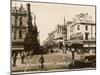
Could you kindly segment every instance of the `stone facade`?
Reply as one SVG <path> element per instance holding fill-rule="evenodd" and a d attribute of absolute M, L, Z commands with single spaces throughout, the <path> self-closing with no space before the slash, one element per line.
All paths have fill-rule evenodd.
<path fill-rule="evenodd" d="M 27 9 L 24 8 L 22 4 L 21 5 L 20 7 L 12 7 L 11 19 L 12 21 L 11 20 L 12 24 L 11 22 L 12 29 L 11 34 L 12 38 L 11 36 L 12 42 L 12 50 L 14 51 L 18 51 L 27 50 L 25 49 L 30 50 L 34 50 L 37 44 L 39 45 L 38 32 L 38 30 L 36 24 L 36 17 L 34 14 L 34 26 L 32 23 L 32 17 L 31 13 L 30 4 L 27 4 Z M 28 49 L 26 48 L 29 47 Z"/>

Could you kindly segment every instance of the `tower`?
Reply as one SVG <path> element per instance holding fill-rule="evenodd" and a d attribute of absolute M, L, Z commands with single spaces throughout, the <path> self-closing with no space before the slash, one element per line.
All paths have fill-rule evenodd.
<path fill-rule="evenodd" d="M 63 35 L 66 35 L 66 31 L 67 31 L 65 22 L 65 18 L 64 16 L 64 20 L 63 31 Z"/>
<path fill-rule="evenodd" d="M 28 32 L 31 32 L 33 27 L 32 23 L 32 19 L 30 7 L 30 4 L 27 4 L 27 6 L 28 18 L 27 25 L 28 23 Z"/>
<path fill-rule="evenodd" d="M 34 30 L 36 34 L 37 37 L 38 35 L 38 31 L 36 23 L 36 15 L 34 13 Z"/>
<path fill-rule="evenodd" d="M 27 4 L 28 17 L 27 15 L 28 19 L 27 21 L 28 27 L 28 33 L 26 35 L 24 42 L 25 46 L 24 44 L 24 49 L 27 51 L 31 51 L 36 54 L 37 53 L 39 52 L 39 43 L 37 38 L 38 36 L 37 28 L 36 23 L 36 16 L 34 16 L 34 26 L 32 23 L 32 19 L 30 7 L 30 4 Z"/>
<path fill-rule="evenodd" d="M 64 20 L 63 31 L 63 47 L 66 48 L 66 44 L 67 36 L 67 30 L 65 22 L 65 18 L 64 16 Z M 65 52 L 66 54 L 66 51 Z"/>
<path fill-rule="evenodd" d="M 64 18 L 64 27 L 65 25 L 65 16 Z"/>

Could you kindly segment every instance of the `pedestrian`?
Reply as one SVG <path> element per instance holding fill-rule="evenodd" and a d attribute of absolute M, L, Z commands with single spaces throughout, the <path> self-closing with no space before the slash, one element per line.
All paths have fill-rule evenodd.
<path fill-rule="evenodd" d="M 24 61 L 25 56 L 23 51 L 21 54 L 21 62 L 23 65 Z"/>
<path fill-rule="evenodd" d="M 75 54 L 75 49 L 73 48 L 71 48 L 72 58 L 72 60 L 74 60 Z"/>
<path fill-rule="evenodd" d="M 13 66 L 16 66 L 17 55 L 18 54 L 14 53 L 13 58 Z"/>
<path fill-rule="evenodd" d="M 72 55 L 72 61 L 73 65 L 75 65 L 74 61 L 75 57 L 75 49 L 73 47 L 71 51 Z"/>
<path fill-rule="evenodd" d="M 66 53 L 66 47 L 63 48 L 63 53 Z"/>
<path fill-rule="evenodd" d="M 40 64 L 40 69 L 43 70 L 44 66 L 44 56 L 42 54 L 39 60 Z"/>

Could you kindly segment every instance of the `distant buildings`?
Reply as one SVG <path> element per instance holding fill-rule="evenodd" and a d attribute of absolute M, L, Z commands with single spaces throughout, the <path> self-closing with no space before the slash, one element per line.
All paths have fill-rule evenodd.
<path fill-rule="evenodd" d="M 56 42 L 58 47 L 63 47 L 63 26 L 61 25 L 57 25 L 55 32 L 55 36 L 54 37 L 56 41 L 54 42 Z"/>
<path fill-rule="evenodd" d="M 87 13 L 81 13 L 79 14 L 72 18 L 74 19 L 71 21 L 69 21 L 65 22 L 65 17 L 64 20 L 64 24 L 60 25 L 57 25 L 57 26 L 53 33 L 54 34 L 53 38 L 54 36 L 54 40 L 58 48 L 59 46 L 60 48 L 66 46 L 66 48 L 71 48 L 73 47 L 77 49 L 81 49 L 85 51 L 89 51 L 91 50 L 95 52 L 96 44 L 96 39 L 95 41 L 96 37 L 96 29 L 95 31 L 96 27 L 96 23 L 93 21 L 91 16 Z"/>

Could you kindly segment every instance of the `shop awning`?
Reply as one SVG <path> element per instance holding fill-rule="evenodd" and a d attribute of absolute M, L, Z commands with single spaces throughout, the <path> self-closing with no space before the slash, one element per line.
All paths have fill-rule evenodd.
<path fill-rule="evenodd" d="M 70 41 L 66 41 L 66 44 L 83 44 L 83 40 L 68 40 Z"/>
<path fill-rule="evenodd" d="M 24 48 L 12 48 L 12 50 L 24 50 Z"/>

